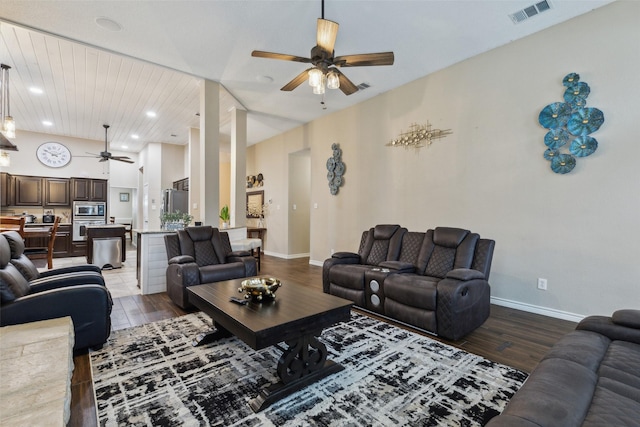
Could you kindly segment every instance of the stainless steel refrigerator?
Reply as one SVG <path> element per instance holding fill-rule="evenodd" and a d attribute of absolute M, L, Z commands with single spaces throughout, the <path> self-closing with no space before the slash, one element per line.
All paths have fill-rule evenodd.
<path fill-rule="evenodd" d="M 182 213 L 189 213 L 188 204 L 188 191 L 169 189 L 163 190 L 163 213 L 173 213 L 179 211 Z"/>

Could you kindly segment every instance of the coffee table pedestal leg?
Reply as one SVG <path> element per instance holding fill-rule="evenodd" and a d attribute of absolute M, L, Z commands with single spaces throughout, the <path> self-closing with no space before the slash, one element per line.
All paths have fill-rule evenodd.
<path fill-rule="evenodd" d="M 192 341 L 192 346 L 194 347 L 204 345 L 225 338 L 231 337 L 232 333 L 227 330 L 214 322 L 215 329 L 204 333 L 198 334 Z"/>
<path fill-rule="evenodd" d="M 325 345 L 317 339 L 321 331 L 316 333 L 304 336 L 296 340 L 286 341 L 287 349 L 281 349 L 283 353 L 278 362 L 277 371 L 280 381 L 263 389 L 257 397 L 250 400 L 249 404 L 254 412 L 259 412 L 279 400 L 327 376 L 343 370 L 343 366 L 327 359 L 327 350 Z"/>

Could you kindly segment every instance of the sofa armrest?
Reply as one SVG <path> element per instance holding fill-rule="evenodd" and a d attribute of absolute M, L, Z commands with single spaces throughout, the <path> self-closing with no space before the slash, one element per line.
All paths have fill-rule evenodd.
<path fill-rule="evenodd" d="M 167 261 L 169 265 L 174 264 L 184 264 L 195 263 L 195 259 L 192 256 L 188 255 L 181 255 L 173 257 Z"/>
<path fill-rule="evenodd" d="M 40 272 L 39 276 L 42 278 L 49 277 L 61 274 L 79 272 L 94 272 L 102 274 L 101 269 L 97 265 L 89 264 L 85 264 L 81 265 L 57 268 Z"/>
<path fill-rule="evenodd" d="M 452 340 L 458 340 L 481 325 L 490 315 L 490 286 L 484 278 L 480 279 L 461 280 L 454 278 L 448 277 L 437 283 L 437 335 Z"/>
<path fill-rule="evenodd" d="M 332 258 L 336 259 L 349 260 L 347 259 L 356 260 L 358 261 L 355 263 L 360 263 L 361 258 L 359 254 L 351 252 L 336 252 L 332 254 Z"/>
<path fill-rule="evenodd" d="M 377 265 L 382 268 L 388 269 L 395 273 L 415 273 L 415 267 L 412 263 L 397 261 L 384 261 Z"/>
<path fill-rule="evenodd" d="M 476 279 L 485 279 L 485 275 L 481 272 L 477 270 L 458 268 L 460 269 L 455 269 L 448 272 L 445 277 L 455 279 L 462 281 L 466 281 Z"/>
<path fill-rule="evenodd" d="M 239 260 L 237 258 L 245 257 L 249 257 L 251 256 L 251 252 L 247 250 L 239 250 L 237 251 L 233 251 L 227 254 L 227 259 L 231 258 L 235 258 L 236 260 L 232 262 L 235 262 Z"/>
<path fill-rule="evenodd" d="M 595 332 L 603 335 L 612 340 L 618 340 L 627 341 L 640 344 L 640 327 L 635 327 L 637 320 L 637 316 L 640 316 L 640 310 L 620 310 L 615 312 L 612 317 L 602 316 L 589 316 L 583 319 L 576 327 L 577 330 L 585 330 Z"/>
<path fill-rule="evenodd" d="M 29 294 L 38 293 L 53 289 L 57 289 L 67 287 L 72 287 L 82 285 L 89 285 L 93 284 L 98 285 L 105 286 L 104 277 L 99 273 L 91 271 L 86 271 L 84 272 L 79 272 L 60 274 L 53 276 L 35 279 L 29 282 L 30 289 Z"/>

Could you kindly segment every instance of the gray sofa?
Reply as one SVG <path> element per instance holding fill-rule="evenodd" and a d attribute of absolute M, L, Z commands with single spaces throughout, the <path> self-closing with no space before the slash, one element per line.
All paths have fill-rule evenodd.
<path fill-rule="evenodd" d="M 531 374 L 521 389 L 515 394 L 502 414 L 492 419 L 487 425 L 491 427 L 525 427 L 542 426 L 546 427 L 601 426 L 640 426 L 640 310 L 618 310 L 611 317 L 591 316 L 581 321 L 575 330 L 562 338 L 545 356 Z"/>
<path fill-rule="evenodd" d="M 478 234 L 460 228 L 440 227 L 424 232 L 412 232 L 398 225 L 377 225 L 363 233 L 358 253 L 337 252 L 323 263 L 323 292 L 351 300 L 359 307 L 438 335 L 446 339 L 457 340 L 477 328 L 488 318 L 490 310 L 490 287 L 488 281 L 495 244 L 493 240 L 480 238 Z"/>

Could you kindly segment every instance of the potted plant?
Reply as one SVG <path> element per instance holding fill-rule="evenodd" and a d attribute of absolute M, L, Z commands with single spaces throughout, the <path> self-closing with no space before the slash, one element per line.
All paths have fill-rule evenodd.
<path fill-rule="evenodd" d="M 171 212 L 163 213 L 161 217 L 161 228 L 168 230 L 178 230 L 183 229 L 189 225 L 193 218 L 194 217 L 186 213 L 181 213 L 180 211 Z"/>
<path fill-rule="evenodd" d="M 224 205 L 220 211 L 220 213 L 219 217 L 222 221 L 222 228 L 226 230 L 229 226 L 230 217 L 228 205 Z"/>

